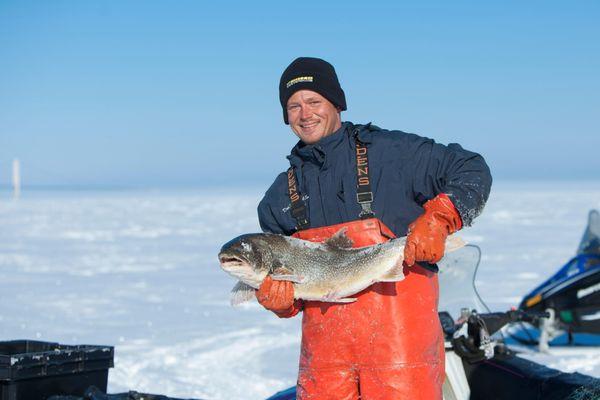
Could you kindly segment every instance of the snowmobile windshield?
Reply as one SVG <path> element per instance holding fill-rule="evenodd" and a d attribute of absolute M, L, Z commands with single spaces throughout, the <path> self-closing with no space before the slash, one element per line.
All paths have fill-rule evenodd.
<path fill-rule="evenodd" d="M 572 289 L 577 289 L 581 287 L 585 290 L 587 286 L 598 282 L 598 272 L 600 269 L 600 213 L 596 210 L 589 211 L 588 223 L 581 240 L 576 255 L 553 275 L 525 296 L 518 308 L 525 310 L 535 308 L 548 307 L 545 300 L 553 297 L 558 298 L 557 294 L 564 295 L 565 291 Z M 559 302 L 564 305 L 564 299 Z M 580 298 L 578 294 L 576 299 Z"/>
<path fill-rule="evenodd" d="M 474 284 L 476 272 L 481 258 L 481 252 L 478 246 L 472 245 L 467 245 L 461 249 L 446 254 L 444 258 L 438 263 L 439 271 L 440 300 L 438 310 L 448 312 L 455 320 L 459 318 L 463 308 L 480 312 L 486 312 L 486 308 L 479 297 Z"/>
<path fill-rule="evenodd" d="M 596 210 L 590 210 L 588 218 L 588 224 L 580 243 L 579 247 L 577 251 L 577 255 L 583 255 L 581 254 L 591 255 L 600 255 L 600 213 Z"/>

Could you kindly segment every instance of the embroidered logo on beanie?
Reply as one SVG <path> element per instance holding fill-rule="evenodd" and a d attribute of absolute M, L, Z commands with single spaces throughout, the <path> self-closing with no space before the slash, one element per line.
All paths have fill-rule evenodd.
<path fill-rule="evenodd" d="M 288 88 L 295 84 L 302 82 L 313 82 L 313 77 L 311 76 L 301 76 L 291 80 L 286 83 L 286 88 Z"/>

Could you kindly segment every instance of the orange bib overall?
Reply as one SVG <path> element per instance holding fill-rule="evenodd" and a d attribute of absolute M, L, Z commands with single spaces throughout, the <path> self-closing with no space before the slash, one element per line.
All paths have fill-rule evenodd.
<path fill-rule="evenodd" d="M 437 312 L 438 292 L 438 275 L 419 266 L 404 267 L 405 279 L 399 282 L 376 283 L 355 295 L 357 302 L 344 304 L 313 301 L 305 301 L 302 324 L 302 339 L 297 394 L 297 400 L 353 400 L 357 399 L 370 400 L 380 399 L 441 400 L 444 376 L 444 347 L 443 336 Z M 354 243 L 354 247 L 362 247 L 384 242 L 395 236 L 377 217 L 341 224 L 298 231 L 292 236 L 315 242 L 323 242 L 344 227 L 348 228 L 347 235 Z"/>

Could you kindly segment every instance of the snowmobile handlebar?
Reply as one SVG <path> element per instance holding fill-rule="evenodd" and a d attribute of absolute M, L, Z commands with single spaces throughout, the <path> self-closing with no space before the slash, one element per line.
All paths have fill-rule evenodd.
<path fill-rule="evenodd" d="M 502 329 L 505 325 L 516 322 L 527 322 L 534 323 L 541 318 L 548 318 L 550 313 L 544 312 L 528 312 L 516 309 L 504 312 L 484 313 L 479 314 L 474 310 L 463 309 L 461 318 L 452 325 L 450 314 L 446 312 L 440 313 L 440 317 L 444 331 L 451 342 L 454 350 L 460 357 L 472 363 L 481 361 L 493 357 L 495 344 L 491 337 L 495 333 Z"/>
<path fill-rule="evenodd" d="M 463 315 L 455 322 L 448 312 L 440 312 L 439 314 L 443 329 L 446 335 L 450 336 L 465 322 L 473 326 L 478 325 L 482 325 L 490 336 L 492 335 L 509 323 L 520 322 L 528 322 L 532 324 L 536 324 L 540 318 L 550 318 L 549 312 L 542 312 L 526 311 L 518 309 L 514 309 L 504 312 L 478 313 L 474 310 L 463 309 Z"/>
<path fill-rule="evenodd" d="M 489 334 L 492 335 L 498 331 L 507 324 L 517 322 L 528 322 L 534 324 L 541 318 L 549 318 L 550 316 L 548 312 L 533 312 L 516 309 L 502 312 L 475 314 L 482 320 L 486 327 Z"/>

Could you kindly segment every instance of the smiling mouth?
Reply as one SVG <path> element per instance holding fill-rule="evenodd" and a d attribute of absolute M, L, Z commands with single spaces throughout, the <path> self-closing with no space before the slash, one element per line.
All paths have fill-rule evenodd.
<path fill-rule="evenodd" d="M 319 124 L 319 121 L 314 121 L 316 122 L 312 122 L 304 124 L 300 124 L 300 127 L 303 129 L 311 129 L 315 127 Z"/>

